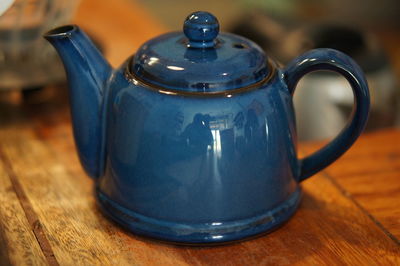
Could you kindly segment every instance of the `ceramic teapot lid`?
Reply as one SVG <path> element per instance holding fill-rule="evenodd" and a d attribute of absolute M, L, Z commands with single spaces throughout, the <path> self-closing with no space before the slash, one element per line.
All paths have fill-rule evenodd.
<path fill-rule="evenodd" d="M 210 93 L 236 89 L 253 85 L 266 79 L 273 70 L 261 48 L 250 40 L 236 35 L 225 33 L 219 33 L 219 22 L 212 14 L 200 11 L 190 14 L 186 19 L 183 26 L 183 32 L 172 32 L 157 37 L 143 44 L 129 64 L 129 72 L 137 79 L 153 87 L 160 87 L 167 90 Z"/>

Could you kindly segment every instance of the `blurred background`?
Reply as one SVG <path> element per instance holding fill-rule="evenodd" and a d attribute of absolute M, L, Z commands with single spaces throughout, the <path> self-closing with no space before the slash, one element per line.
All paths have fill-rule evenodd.
<path fill-rule="evenodd" d="M 101 22 L 101 12 L 108 12 L 101 7 L 103 1 L 77 0 L 1 0 L 4 12 L 0 17 L 0 98 L 6 98 L 10 91 L 19 91 L 23 98 L 29 98 L 48 85 L 66 83 L 63 69 L 53 50 L 41 37 L 44 32 L 58 25 L 68 23 L 72 21 L 84 27 L 94 20 L 103 25 L 103 31 L 120 31 L 135 28 L 141 35 L 140 42 L 134 43 L 129 42 L 134 36 L 113 40 L 124 42 L 129 49 L 137 49 L 143 39 L 152 38 L 146 32 L 181 30 L 183 21 L 188 14 L 197 10 L 208 10 L 219 19 L 222 30 L 242 35 L 256 42 L 265 50 L 267 55 L 277 61 L 283 66 L 300 54 L 310 49 L 322 47 L 335 48 L 348 54 L 358 62 L 366 74 L 371 89 L 372 108 L 367 130 L 400 126 L 400 51 L 398 44 L 400 40 L 400 2 L 396 0 L 355 0 L 351 1 L 337 0 L 213 0 L 175 0 L 171 1 L 153 0 L 122 0 L 136 4 L 136 11 L 142 21 L 136 24 L 126 21 L 126 26 L 116 25 L 110 20 Z M 337 74 L 326 72 L 317 72 L 308 75 L 301 80 L 297 88 L 294 98 L 299 136 L 299 140 L 320 140 L 334 137 L 344 126 L 352 110 L 353 98 L 351 89 L 345 80 Z M 130 54 L 120 51 L 110 51 L 102 38 L 97 38 L 98 45 L 106 55 L 113 55 L 119 63 Z M 92 10 L 91 15 L 74 19 L 75 15 L 85 8 Z M 98 33 L 89 29 L 95 40 Z"/>
<path fill-rule="evenodd" d="M 390 40 L 391 36 L 400 34 L 400 2 L 396 0 L 355 0 L 351 1 L 339 0 L 237 0 L 233 1 L 223 0 L 217 1 L 207 0 L 203 1 L 185 0 L 166 1 L 154 0 L 139 1 L 170 29 L 180 29 L 184 17 L 194 10 L 207 10 L 213 13 L 219 18 L 222 30 L 242 35 L 258 43 L 268 55 L 284 65 L 297 56 L 310 49 L 324 47 L 335 48 L 348 54 L 358 62 L 366 74 L 370 87 L 372 99 L 372 109 L 367 130 L 400 125 L 400 87 L 397 79 L 400 73 L 393 68 L 395 64 L 399 70 L 399 53 L 392 51 L 390 45 L 397 45 L 397 39 Z M 299 84 L 294 97 L 298 131 L 300 140 L 316 140 L 334 137 L 343 128 L 352 110 L 353 100 L 351 88 L 340 75 L 328 72 L 308 74 Z"/>

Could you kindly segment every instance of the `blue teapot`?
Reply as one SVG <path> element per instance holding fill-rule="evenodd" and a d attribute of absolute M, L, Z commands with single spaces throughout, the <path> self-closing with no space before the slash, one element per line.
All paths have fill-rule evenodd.
<path fill-rule="evenodd" d="M 208 12 L 194 12 L 185 19 L 182 32 L 167 33 L 146 42 L 117 69 L 113 69 L 84 33 L 75 25 L 62 26 L 46 33 L 45 38 L 55 47 L 63 61 L 69 81 L 73 131 L 80 160 L 87 174 L 95 180 L 97 201 L 106 215 L 127 229 L 137 234 L 170 241 L 194 244 L 232 241 L 250 237 L 273 230 L 290 218 L 298 207 L 301 197 L 301 182 L 332 163 L 352 145 L 365 127 L 369 111 L 369 95 L 367 83 L 361 70 L 351 58 L 338 51 L 330 49 L 316 49 L 302 55 L 282 69 L 255 44 L 246 38 L 227 33 L 220 33 L 217 19 Z M 296 127 L 292 98 L 297 83 L 302 76 L 314 70 L 328 70 L 342 74 L 351 85 L 355 98 L 354 110 L 348 124 L 337 137 L 320 150 L 305 158 L 298 159 L 296 151 Z"/>

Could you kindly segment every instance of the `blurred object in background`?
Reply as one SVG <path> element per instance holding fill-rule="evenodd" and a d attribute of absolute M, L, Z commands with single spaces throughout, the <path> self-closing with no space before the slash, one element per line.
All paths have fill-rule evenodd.
<path fill-rule="evenodd" d="M 355 0 L 351 1 L 339 0 L 239 0 L 233 1 L 223 0 L 219 1 L 209 0 L 198 1 L 192 0 L 174 0 L 170 1 L 154 0 L 141 0 L 160 20 L 173 29 L 179 29 L 182 22 L 181 17 L 188 12 L 198 10 L 208 10 L 214 12 L 223 22 L 223 30 L 236 33 L 252 40 L 259 44 L 269 56 L 285 64 L 308 49 L 320 47 L 331 47 L 342 51 L 354 58 L 365 72 L 370 86 L 371 96 L 371 112 L 367 130 L 372 129 L 400 125 L 399 85 L 390 62 L 400 62 L 400 49 L 396 48 L 399 54 L 396 58 L 390 58 L 394 55 L 387 56 L 374 33 L 388 32 L 398 36 L 393 39 L 398 40 L 400 35 L 400 21 L 398 17 L 400 13 L 400 0 Z M 316 72 L 308 75 L 300 81 L 294 97 L 299 140 L 313 140 L 333 137 L 342 129 L 350 115 L 353 98 L 351 89 L 343 77 L 330 72 Z"/>
<path fill-rule="evenodd" d="M 0 90 L 21 89 L 25 89 L 43 86 L 47 84 L 63 80 L 65 75 L 60 61 L 53 48 L 42 38 L 42 34 L 48 30 L 61 24 L 65 24 L 69 22 L 78 3 L 78 0 L 15 0 L 11 7 L 0 16 Z"/>
<path fill-rule="evenodd" d="M 0 3 L 0 16 L 10 7 L 15 0 L 2 0 Z"/>
<path fill-rule="evenodd" d="M 362 68 L 368 80 L 371 98 L 371 108 L 370 115 L 366 130 L 394 126 L 399 105 L 398 88 L 394 75 L 386 55 L 373 35 L 346 26 L 330 25 L 322 25 L 317 27 L 311 27 L 297 30 L 301 33 L 294 32 L 289 34 L 285 43 L 290 44 L 296 43 L 301 44 L 296 48 L 292 46 L 293 55 L 305 52 L 304 48 L 313 48 L 330 47 L 341 51 L 351 56 Z M 315 72 L 305 77 L 299 84 L 294 97 L 296 108 L 297 125 L 300 138 L 306 140 L 329 138 L 334 137 L 344 126 L 350 116 L 353 104 L 353 94 L 351 88 L 343 77 L 329 72 Z M 285 54 L 290 55 L 290 49 L 287 49 Z"/>
<path fill-rule="evenodd" d="M 374 34 L 368 31 L 363 31 L 342 23 L 298 23 L 296 19 L 274 14 L 273 16 L 259 11 L 249 11 L 240 21 L 246 22 L 234 25 L 232 31 L 258 42 L 272 57 L 285 64 L 307 50 L 315 48 L 331 48 L 339 50 L 351 56 L 361 67 L 366 75 L 370 87 L 371 99 L 371 109 L 370 118 L 366 130 L 394 126 L 400 118 L 399 89 L 394 72 L 386 55 Z M 294 96 L 299 140 L 314 140 L 334 137 L 345 125 L 352 111 L 353 97 L 352 91 L 344 78 L 336 74 L 328 72 L 316 72 L 308 75 L 301 80 Z"/>
<path fill-rule="evenodd" d="M 338 23 L 342 25 L 352 26 L 360 28 L 364 30 L 368 29 L 384 27 L 400 27 L 400 21 L 398 17 L 400 13 L 400 5 L 399 0 L 381 0 L 379 1 L 373 0 L 288 0 L 284 1 L 280 0 L 236 0 L 245 8 L 252 10 L 263 10 L 278 17 L 289 19 L 296 22 L 317 24 L 322 23 Z"/>
<path fill-rule="evenodd" d="M 225 0 L 201 0 L 203 1 L 195 0 L 167 0 L 169 1 L 161 0 L 130 0 L 135 1 L 146 7 L 150 12 L 154 14 L 157 19 L 169 28 L 175 30 L 181 30 L 183 21 L 182 18 L 184 18 L 190 13 L 196 11 L 201 11 L 201 10 L 210 12 L 216 16 L 218 20 L 223 22 L 220 26 L 222 30 L 226 30 L 231 23 L 235 23 L 237 21 L 237 17 L 241 15 L 243 11 L 243 8 L 239 1 Z"/>

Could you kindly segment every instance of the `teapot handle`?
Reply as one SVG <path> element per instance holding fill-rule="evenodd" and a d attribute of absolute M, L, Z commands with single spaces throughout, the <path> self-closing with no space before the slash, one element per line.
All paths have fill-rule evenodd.
<path fill-rule="evenodd" d="M 368 86 L 366 79 L 360 67 L 348 56 L 343 53 L 332 49 L 322 48 L 309 51 L 290 62 L 284 70 L 284 76 L 289 92 L 293 95 L 298 81 L 307 73 L 318 70 L 328 70 L 336 72 L 344 76 L 350 84 L 352 88 L 354 97 L 354 106 L 350 121 L 337 137 L 321 149 L 306 157 L 300 160 L 300 172 L 298 182 L 302 181 L 328 166 L 336 160 L 347 151 L 363 131 L 367 121 L 369 112 L 370 100 Z"/>

